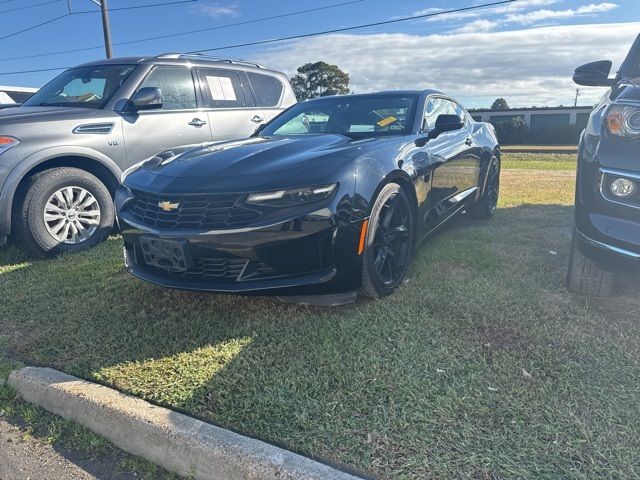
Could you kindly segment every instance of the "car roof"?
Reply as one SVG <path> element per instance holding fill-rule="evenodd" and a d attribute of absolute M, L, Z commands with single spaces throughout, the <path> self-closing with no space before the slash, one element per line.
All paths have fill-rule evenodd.
<path fill-rule="evenodd" d="M 240 59 L 221 57 L 214 57 L 197 54 L 173 53 L 166 53 L 155 56 L 147 56 L 119 57 L 88 62 L 77 66 L 78 67 L 106 65 L 162 64 L 189 64 L 205 66 L 207 65 L 226 66 L 230 66 L 250 71 L 278 73 L 277 71 L 269 69 L 260 64 Z"/>
<path fill-rule="evenodd" d="M 406 89 L 404 90 L 390 90 L 374 92 L 354 94 L 338 95 L 327 96 L 319 97 L 315 97 L 306 101 L 318 100 L 337 97 L 342 98 L 353 98 L 369 96 L 376 95 L 410 95 L 421 96 L 425 97 L 433 94 L 442 95 L 446 97 L 450 97 L 449 96 L 439 91 L 433 89 L 415 90 L 410 90 Z"/>

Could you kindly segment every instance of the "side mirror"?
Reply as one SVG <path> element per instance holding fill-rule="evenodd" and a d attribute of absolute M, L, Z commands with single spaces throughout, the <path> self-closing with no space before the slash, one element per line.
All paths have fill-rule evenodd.
<path fill-rule="evenodd" d="M 130 101 L 130 109 L 135 111 L 142 110 L 159 109 L 163 106 L 161 89 L 156 87 L 143 87 L 134 94 Z"/>
<path fill-rule="evenodd" d="M 609 60 L 603 60 L 584 64 L 576 69 L 573 76 L 573 80 L 576 84 L 586 86 L 611 86 L 615 83 L 615 79 L 609 79 L 609 74 L 612 67 L 612 62 Z"/>
<path fill-rule="evenodd" d="M 435 127 L 430 131 L 428 135 L 429 139 L 434 139 L 438 137 L 441 133 L 462 129 L 464 125 L 463 121 L 458 115 L 454 114 L 442 114 L 437 117 Z"/>

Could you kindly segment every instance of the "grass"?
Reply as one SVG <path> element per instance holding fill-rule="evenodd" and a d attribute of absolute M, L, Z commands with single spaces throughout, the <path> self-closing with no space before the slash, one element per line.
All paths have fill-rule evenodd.
<path fill-rule="evenodd" d="M 611 300 L 600 300 L 568 294 L 562 287 L 572 223 L 573 173 L 545 168 L 530 168 L 530 158 L 505 155 L 500 208 L 491 222 L 458 219 L 417 251 L 406 284 L 391 297 L 334 309 L 323 309 L 283 304 L 274 299 L 179 292 L 157 288 L 129 277 L 123 270 L 120 241 L 114 238 L 90 252 L 31 263 L 12 247 L 0 251 L 0 331 L 12 356 L 29 363 L 50 365 L 308 455 L 349 466 L 380 478 L 637 478 L 640 474 L 640 325 L 638 321 L 639 302 L 629 290 Z M 535 166 L 556 164 L 556 156 L 535 157 Z"/>
<path fill-rule="evenodd" d="M 576 168 L 576 154 L 570 154 L 560 153 L 552 154 L 530 153 L 510 153 L 504 155 L 502 167 L 506 170 L 518 169 L 533 170 L 559 170 L 575 172 Z"/>

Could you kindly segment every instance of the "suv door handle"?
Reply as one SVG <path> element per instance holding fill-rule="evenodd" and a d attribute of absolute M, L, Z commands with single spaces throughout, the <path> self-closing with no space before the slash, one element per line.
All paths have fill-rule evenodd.
<path fill-rule="evenodd" d="M 207 122 L 199 119 L 198 118 L 194 118 L 191 122 L 188 123 L 188 125 L 196 127 L 201 127 L 207 124 Z"/>
<path fill-rule="evenodd" d="M 473 143 L 472 139 L 469 137 L 467 137 L 465 141 L 465 143 L 467 146 L 471 146 Z"/>
<path fill-rule="evenodd" d="M 251 122 L 258 123 L 260 123 L 264 121 L 264 120 L 265 119 L 258 115 L 255 115 L 251 118 Z"/>

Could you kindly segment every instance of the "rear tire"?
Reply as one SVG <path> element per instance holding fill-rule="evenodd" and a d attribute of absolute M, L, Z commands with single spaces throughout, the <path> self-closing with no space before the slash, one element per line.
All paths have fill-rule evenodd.
<path fill-rule="evenodd" d="M 488 167 L 486 184 L 481 198 L 467 208 L 467 213 L 471 218 L 480 219 L 489 219 L 493 217 L 496 209 L 499 196 L 500 182 L 500 161 L 497 155 L 494 154 L 492 157 Z"/>
<path fill-rule="evenodd" d="M 572 241 L 571 250 L 566 279 L 566 286 L 569 291 L 594 296 L 608 296 L 612 293 L 614 282 L 614 274 L 602 268 L 593 261 L 582 254 L 576 246 L 577 241 L 574 235 Z"/>
<path fill-rule="evenodd" d="M 414 207 L 404 191 L 397 183 L 391 183 L 383 187 L 374 204 L 369 220 L 363 255 L 362 284 L 359 293 L 364 296 L 375 298 L 381 298 L 392 293 L 401 285 L 404 280 L 413 248 L 414 238 Z"/>
<path fill-rule="evenodd" d="M 13 214 L 14 237 L 24 248 L 36 257 L 53 256 L 66 252 L 76 252 L 90 248 L 104 241 L 113 229 L 115 212 L 112 198 L 107 188 L 98 178 L 83 170 L 70 167 L 61 167 L 42 171 L 32 176 L 18 193 L 17 205 Z"/>

